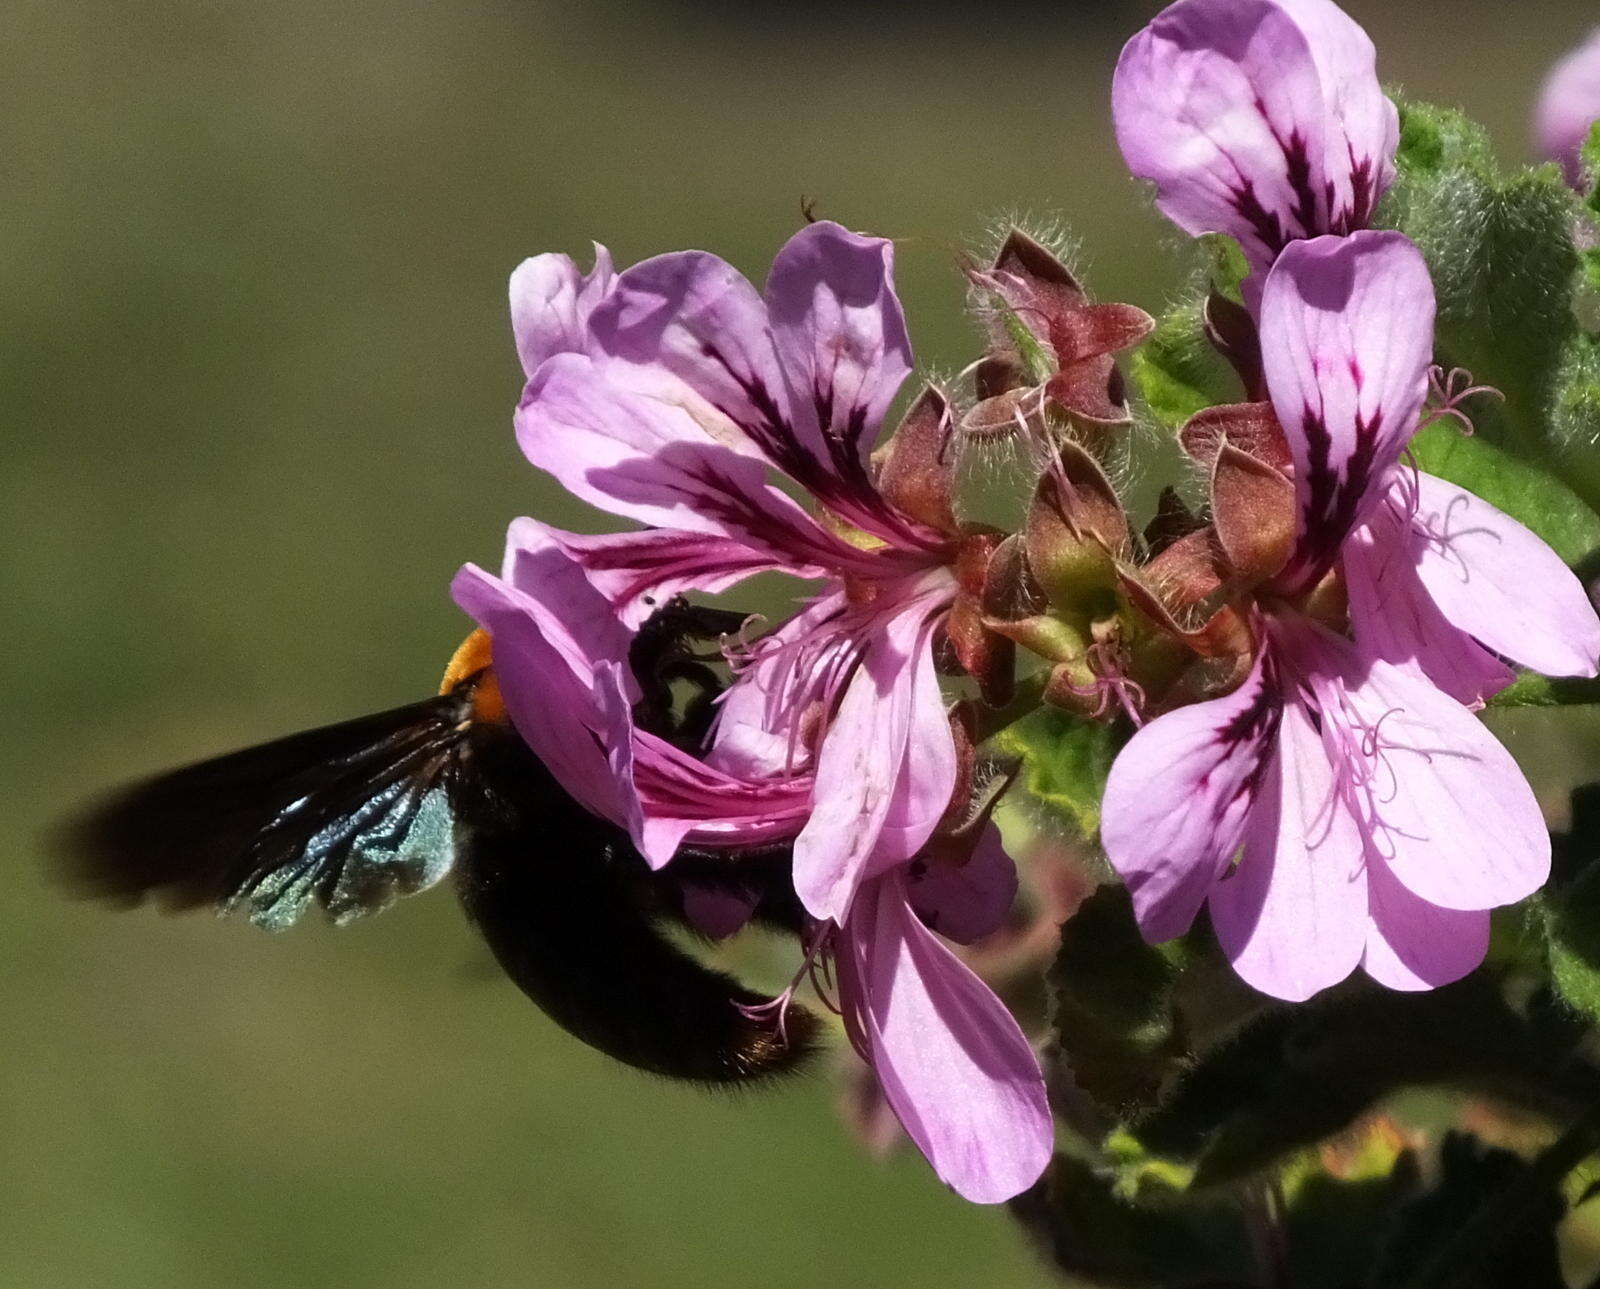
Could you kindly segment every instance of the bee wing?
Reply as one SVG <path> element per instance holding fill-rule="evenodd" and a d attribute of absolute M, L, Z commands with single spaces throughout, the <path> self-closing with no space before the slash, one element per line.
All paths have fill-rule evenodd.
<path fill-rule="evenodd" d="M 313 901 L 340 924 L 387 907 L 396 897 L 425 889 L 440 880 L 455 862 L 455 830 L 449 792 L 464 755 L 469 699 L 452 694 L 367 717 L 308 731 L 163 774 L 116 792 L 67 825 L 55 839 L 68 881 L 82 893 L 132 906 L 153 899 L 177 910 L 211 904 L 226 912 L 244 909 L 255 924 L 277 931 L 294 923 Z"/>
<path fill-rule="evenodd" d="M 677 878 L 652 874 L 623 831 L 591 815 L 569 797 L 508 724 L 475 719 L 470 684 L 439 698 L 290 737 L 167 773 L 118 792 L 69 825 L 56 840 L 71 879 L 81 892 L 130 905 L 154 899 L 176 908 L 244 909 L 256 924 L 275 930 L 292 925 L 313 902 L 342 924 L 434 884 L 454 867 L 463 906 L 505 971 L 525 994 L 568 1032 L 620 1061 L 669 1077 L 724 1085 L 759 1080 L 796 1067 L 811 1048 L 818 1021 L 798 1006 L 788 1008 L 781 1028 L 770 1000 L 700 962 L 672 941 L 663 924 L 682 916 Z M 709 858 L 697 863 L 699 881 L 749 884 L 747 878 Z"/>

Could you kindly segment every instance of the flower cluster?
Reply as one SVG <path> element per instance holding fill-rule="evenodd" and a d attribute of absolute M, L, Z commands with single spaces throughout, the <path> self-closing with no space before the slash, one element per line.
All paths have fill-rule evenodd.
<path fill-rule="evenodd" d="M 1240 400 L 1201 410 L 1178 436 L 1208 490 L 1201 514 L 1174 500 L 1140 536 L 1112 480 L 1133 419 L 1117 355 L 1147 338 L 1152 319 L 1132 306 L 1094 301 L 1048 248 L 1018 232 L 970 276 L 990 327 L 971 393 L 925 385 L 883 443 L 878 436 L 914 365 L 888 241 L 813 222 L 782 247 L 761 290 L 721 259 L 697 251 L 663 255 L 617 273 L 601 248 L 588 274 L 559 254 L 527 260 L 511 279 L 512 322 L 526 383 L 514 420 L 521 450 L 574 496 L 637 527 L 594 537 L 517 520 L 498 576 L 469 565 L 454 582 L 455 600 L 489 633 L 506 706 L 518 730 L 575 799 L 627 831 L 652 867 L 689 848 L 737 853 L 786 846 L 807 924 L 797 979 L 821 978 L 891 1111 L 943 1180 L 970 1200 L 1000 1202 L 1032 1185 L 1052 1154 L 1053 1129 L 1038 1060 L 1011 1012 L 953 948 L 995 933 L 1010 913 L 1018 879 L 990 814 L 1008 776 L 983 757 L 978 716 L 1011 701 L 1022 646 L 1045 703 L 1128 732 L 1104 792 L 1102 842 L 1151 942 L 1184 934 L 1203 906 L 1236 972 L 1263 993 L 1299 1001 L 1361 969 L 1384 986 L 1419 991 L 1460 978 L 1484 957 L 1491 910 L 1536 891 L 1550 867 L 1550 842 L 1532 791 L 1473 711 L 1515 678 L 1510 663 L 1559 677 L 1596 674 L 1600 623 L 1579 581 L 1537 536 L 1468 491 L 1417 470 L 1404 451 L 1426 417 L 1436 310 L 1427 264 L 1404 235 L 1371 227 L 1396 171 L 1397 115 L 1378 84 L 1371 41 L 1331 0 L 1179 0 L 1128 43 L 1113 80 L 1116 136 L 1132 173 L 1154 183 L 1157 205 L 1186 233 L 1234 238 L 1248 267 L 1237 301 L 1213 293 L 1209 331 L 1240 376 Z M 745 620 L 704 664 L 724 669 L 704 721 L 664 721 L 633 661 L 636 641 L 663 606 L 775 572 L 804 587 L 787 621 Z M 1015 532 L 964 520 L 957 486 L 962 456 L 999 437 L 1023 442 L 1039 478 Z M 742 910 L 707 913 L 707 932 L 730 933 Z"/>

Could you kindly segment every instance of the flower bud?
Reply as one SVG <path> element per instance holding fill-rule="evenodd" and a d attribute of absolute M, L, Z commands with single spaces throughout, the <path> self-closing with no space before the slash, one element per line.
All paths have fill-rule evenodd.
<path fill-rule="evenodd" d="M 937 530 L 953 533 L 957 528 L 952 501 L 955 459 L 950 440 L 952 424 L 948 401 L 941 391 L 929 385 L 910 407 L 896 431 L 876 454 L 878 488 L 885 498 L 902 512 Z"/>
<path fill-rule="evenodd" d="M 1012 229 L 991 269 L 970 271 L 971 281 L 991 294 L 999 306 L 989 354 L 978 373 L 979 404 L 966 419 L 976 433 L 993 432 L 1048 404 L 1074 423 L 1089 429 L 1127 425 L 1129 418 L 1125 384 L 1114 357 L 1118 352 L 1136 345 L 1154 329 L 1154 321 L 1140 309 L 1120 303 L 1092 303 L 1068 269 L 1049 250 L 1020 230 Z M 1037 392 L 1037 405 L 1016 391 Z"/>
<path fill-rule="evenodd" d="M 1237 578 L 1248 586 L 1267 581 L 1285 566 L 1292 548 L 1296 520 L 1293 484 L 1283 473 L 1224 439 L 1216 458 L 1212 478 L 1212 508 L 1217 537 Z"/>
<path fill-rule="evenodd" d="M 1116 586 L 1116 562 L 1127 557 L 1131 543 L 1127 517 L 1112 485 L 1095 459 L 1077 443 L 1065 442 L 1058 446 L 1056 459 L 1039 480 L 1025 526 L 1027 564 L 1049 601 L 1069 617 L 1096 613 Z"/>
<path fill-rule="evenodd" d="M 1179 443 L 1190 457 L 1210 470 L 1224 441 L 1281 472 L 1291 469 L 1291 458 L 1286 439 L 1269 402 L 1251 402 L 1210 407 L 1194 415 L 1179 431 Z"/>
<path fill-rule="evenodd" d="M 969 526 L 958 547 L 955 569 L 959 589 L 945 624 L 946 637 L 962 669 L 974 679 L 985 702 L 996 707 L 1008 702 L 1013 692 L 1015 677 L 1015 646 L 1012 639 L 987 626 L 982 603 L 990 564 L 1005 535 L 998 531 Z"/>

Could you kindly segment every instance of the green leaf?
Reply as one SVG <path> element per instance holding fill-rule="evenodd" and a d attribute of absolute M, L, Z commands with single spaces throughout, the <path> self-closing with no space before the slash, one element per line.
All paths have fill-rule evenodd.
<path fill-rule="evenodd" d="M 1425 427 L 1411 440 L 1411 451 L 1421 469 L 1469 490 L 1535 532 L 1569 564 L 1575 566 L 1600 549 L 1600 518 L 1591 506 L 1547 470 L 1517 458 L 1480 437 L 1465 435 L 1448 420 Z"/>
<path fill-rule="evenodd" d="M 1600 680 L 1580 678 L 1550 678 L 1531 672 L 1522 672 L 1512 685 L 1489 699 L 1487 705 L 1492 708 L 1518 708 L 1600 704 Z"/>
<path fill-rule="evenodd" d="M 1555 375 L 1550 418 L 1554 438 L 1568 463 L 1593 466 L 1596 448 L 1600 446 L 1600 338 L 1580 331 L 1572 337 L 1564 349 Z M 1597 252 L 1585 252 L 1585 266 Z M 1595 264 L 1600 274 L 1600 258 Z"/>
<path fill-rule="evenodd" d="M 1552 835 L 1553 860 L 1551 881 L 1530 908 L 1529 923 L 1544 935 L 1551 984 L 1563 1002 L 1591 1022 L 1600 1021 L 1600 862 L 1600 784 L 1588 784 L 1571 793 L 1570 826 L 1565 833 Z"/>
<path fill-rule="evenodd" d="M 1588 248 L 1580 251 L 1580 259 L 1584 285 L 1591 291 L 1600 291 L 1600 248 Z"/>
<path fill-rule="evenodd" d="M 1019 758 L 1023 761 L 1022 788 L 1054 813 L 1065 818 L 1081 836 L 1092 840 L 1098 833 L 1101 796 L 1115 751 L 1115 737 L 1109 726 L 1076 718 L 1055 708 L 1043 707 L 997 734 L 988 746 L 1001 756 Z"/>
<path fill-rule="evenodd" d="M 1572 300 L 1580 262 L 1571 236 L 1579 205 L 1553 165 L 1501 177 L 1480 129 L 1458 114 L 1417 102 L 1402 105 L 1402 144 L 1397 160 L 1398 178 L 1378 215 L 1381 222 L 1410 236 L 1427 258 L 1438 298 L 1437 347 L 1442 359 L 1470 368 L 1477 379 L 1490 383 L 1507 395 L 1504 409 L 1487 409 L 1479 423 L 1484 432 L 1536 460 L 1563 451 L 1566 443 L 1552 417 L 1557 372 L 1576 329 Z"/>
<path fill-rule="evenodd" d="M 1493 168 L 1493 155 L 1487 132 L 1460 112 L 1419 101 L 1408 101 L 1397 95 L 1390 95 L 1398 103 L 1400 134 L 1396 159 L 1397 171 L 1402 180 L 1414 182 L 1434 178 L 1450 170 L 1470 165 Z"/>
<path fill-rule="evenodd" d="M 1570 898 L 1546 902 L 1550 980 L 1553 987 L 1565 1003 L 1592 1021 L 1600 1021 L 1600 883 L 1592 870 L 1567 893 Z"/>
<path fill-rule="evenodd" d="M 1184 1053 L 1171 1008 L 1171 989 L 1179 971 L 1175 957 L 1150 946 L 1140 936 L 1127 890 L 1119 884 L 1108 884 L 1096 890 L 1062 926 L 1060 949 L 1047 977 L 1052 996 L 1052 1027 L 1060 1052 L 1077 1086 L 1111 1114 L 1121 1116 L 1153 1103 L 1164 1080 L 1175 1070 Z"/>
<path fill-rule="evenodd" d="M 1137 1139 L 1152 1153 L 1195 1165 L 1193 1188 L 1230 1184 L 1263 1172 L 1348 1126 L 1383 1096 L 1412 1085 L 1446 1083 L 1469 1088 L 1492 1088 L 1498 1096 L 1537 1111 L 1564 1116 L 1593 1101 L 1600 1084 L 1600 1073 L 1572 1056 L 1578 1030 L 1551 1008 L 1517 1011 L 1506 1002 L 1496 981 L 1483 972 L 1428 993 L 1401 994 L 1353 980 L 1300 1005 L 1266 1011 L 1194 1061 L 1151 1113 L 1132 1125 Z"/>
<path fill-rule="evenodd" d="M 1147 1196 L 1143 1202 L 1120 1191 L 1114 1174 L 1071 1156 L 1058 1153 L 1040 1184 L 1010 1204 L 1011 1211 L 1032 1234 L 1061 1272 L 1077 1280 L 1097 1284 L 1162 1287 L 1247 1283 L 1252 1265 L 1236 1207 L 1217 1197 L 1186 1201 L 1177 1193 Z"/>
<path fill-rule="evenodd" d="M 1368 1282 L 1378 1289 L 1496 1289 L 1508 1285 L 1535 1287 L 1564 1285 L 1556 1230 L 1567 1209 L 1556 1179 L 1510 1151 L 1491 1148 L 1466 1133 L 1449 1133 L 1441 1141 L 1437 1182 L 1430 1190 L 1409 1200 L 1397 1212 Z M 1497 1220 L 1483 1222 L 1486 1213 Z"/>
<path fill-rule="evenodd" d="M 1591 179 L 1600 175 L 1600 121 L 1597 121 L 1590 129 L 1581 147 L 1581 160 Z M 1600 212 L 1600 205 L 1596 205 L 1600 198 L 1600 185 L 1592 185 L 1586 201 L 1588 208 L 1593 211 Z"/>
<path fill-rule="evenodd" d="M 1238 401 L 1241 396 L 1239 381 L 1205 336 L 1202 316 L 1203 300 L 1197 297 L 1174 306 L 1159 319 L 1155 330 L 1131 358 L 1131 375 L 1150 414 L 1165 427 L 1176 429 L 1206 407 Z"/>

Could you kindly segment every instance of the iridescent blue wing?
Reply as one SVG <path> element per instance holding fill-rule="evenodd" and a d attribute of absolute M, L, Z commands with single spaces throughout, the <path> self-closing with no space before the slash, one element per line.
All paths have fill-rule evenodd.
<path fill-rule="evenodd" d="M 437 884 L 456 862 L 456 830 L 450 792 L 465 753 L 471 694 L 454 693 L 394 710 L 306 732 L 166 773 L 115 793 L 67 828 L 59 840 L 70 878 L 83 893 L 133 905 L 152 899 L 178 909 L 211 904 L 226 912 L 242 910 L 256 924 L 277 931 L 293 924 L 315 902 L 339 925 L 381 910 L 398 898 Z"/>

